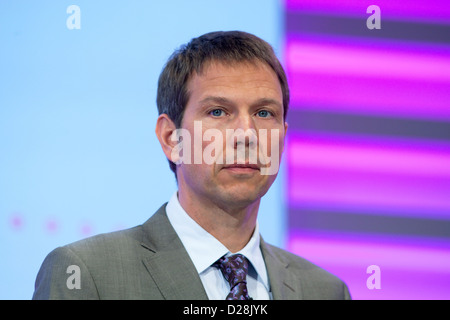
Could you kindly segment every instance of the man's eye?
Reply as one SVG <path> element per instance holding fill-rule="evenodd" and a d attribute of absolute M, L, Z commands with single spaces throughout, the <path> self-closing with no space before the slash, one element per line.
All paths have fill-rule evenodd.
<path fill-rule="evenodd" d="M 218 117 L 223 115 L 224 113 L 224 111 L 220 109 L 215 109 L 211 111 L 210 110 L 210 114 L 215 117 Z"/>
<path fill-rule="evenodd" d="M 272 114 L 269 111 L 265 110 L 259 110 L 261 111 L 257 111 L 259 112 L 257 113 L 259 117 L 264 117 L 262 118 L 268 117 Z"/>

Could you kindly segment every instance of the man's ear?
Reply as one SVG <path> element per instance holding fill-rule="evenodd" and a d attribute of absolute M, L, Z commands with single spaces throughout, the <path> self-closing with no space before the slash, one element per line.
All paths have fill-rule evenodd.
<path fill-rule="evenodd" d="M 284 153 L 284 149 L 287 133 L 288 127 L 288 123 L 286 122 L 285 121 L 284 126 L 285 130 L 283 142 L 283 148 L 282 153 Z"/>
<path fill-rule="evenodd" d="M 171 120 L 167 114 L 161 114 L 157 120 L 155 131 L 157 137 L 161 145 L 162 149 L 168 160 L 169 160 L 175 163 L 178 159 L 172 159 L 172 150 L 178 143 L 177 141 L 173 141 L 172 136 L 176 129 L 175 123 Z"/>

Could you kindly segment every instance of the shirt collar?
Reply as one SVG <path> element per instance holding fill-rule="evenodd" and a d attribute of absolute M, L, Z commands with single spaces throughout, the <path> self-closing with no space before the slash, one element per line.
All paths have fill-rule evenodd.
<path fill-rule="evenodd" d="M 183 244 L 191 259 L 198 273 L 202 273 L 221 257 L 225 255 L 231 255 L 231 252 L 219 241 L 213 236 L 205 230 L 187 214 L 180 204 L 177 196 L 177 192 L 175 192 L 166 206 L 166 210 L 169 220 Z M 250 261 L 256 272 L 266 287 L 269 288 L 268 283 L 268 276 L 264 261 L 260 247 L 260 238 L 258 222 L 257 221 L 255 229 L 251 238 L 245 247 L 237 253 L 243 254 Z"/>

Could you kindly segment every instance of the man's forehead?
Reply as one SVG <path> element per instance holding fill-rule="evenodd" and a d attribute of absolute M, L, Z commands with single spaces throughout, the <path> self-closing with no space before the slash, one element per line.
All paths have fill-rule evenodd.
<path fill-rule="evenodd" d="M 218 89 L 222 91 L 232 91 L 243 88 L 250 89 L 254 89 L 263 93 L 258 99 L 270 99 L 282 101 L 282 91 L 278 78 L 273 70 L 266 64 L 260 61 L 248 62 L 247 61 L 232 63 L 225 63 L 216 61 L 214 62 L 208 62 L 203 68 L 201 73 L 194 73 L 191 77 L 188 84 L 188 90 L 191 94 L 195 92 L 198 98 L 202 100 L 206 99 L 210 96 L 218 96 L 214 91 Z"/>
<path fill-rule="evenodd" d="M 270 73 L 276 78 L 276 74 L 273 70 L 268 64 L 256 59 L 253 60 L 229 61 L 212 60 L 204 62 L 203 66 L 196 72 L 194 72 L 192 76 L 203 77 L 216 77 L 217 75 L 234 74 L 254 73 L 264 71 Z"/>

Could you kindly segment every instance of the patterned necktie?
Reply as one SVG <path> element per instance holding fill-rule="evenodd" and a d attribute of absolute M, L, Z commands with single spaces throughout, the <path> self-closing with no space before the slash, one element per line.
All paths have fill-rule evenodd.
<path fill-rule="evenodd" d="M 230 291 L 225 300 L 248 300 L 252 299 L 248 295 L 246 278 L 248 271 L 248 261 L 244 256 L 240 254 L 236 254 L 228 257 L 223 256 L 217 261 L 212 265 L 220 269 L 225 279 L 229 282 L 230 286 Z"/>

